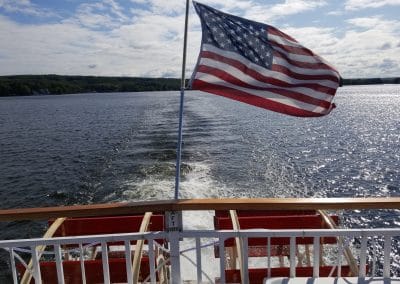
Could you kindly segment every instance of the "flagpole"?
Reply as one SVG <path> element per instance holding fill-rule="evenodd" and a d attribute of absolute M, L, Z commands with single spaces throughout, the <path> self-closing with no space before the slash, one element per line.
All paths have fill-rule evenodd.
<path fill-rule="evenodd" d="M 184 41 L 183 52 L 182 71 L 181 78 L 180 99 L 179 122 L 178 137 L 177 152 L 176 165 L 175 188 L 174 200 L 180 199 L 179 198 L 180 172 L 181 164 L 182 136 L 183 116 L 184 95 L 185 87 L 185 75 L 186 63 L 187 41 L 188 22 L 189 6 L 189 0 L 186 0 L 185 26 L 184 31 Z"/>

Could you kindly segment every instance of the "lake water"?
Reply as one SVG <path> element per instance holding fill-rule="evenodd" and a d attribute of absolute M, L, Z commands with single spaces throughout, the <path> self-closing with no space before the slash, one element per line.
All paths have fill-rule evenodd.
<path fill-rule="evenodd" d="M 180 194 L 181 198 L 240 197 L 351 197 L 400 196 L 400 85 L 380 85 L 376 86 L 355 86 L 339 88 L 336 100 L 337 108 L 328 116 L 321 118 L 300 118 L 285 116 L 223 98 L 198 92 L 186 92 L 185 104 L 183 158 L 184 168 Z M 154 92 L 148 93 L 124 93 L 0 98 L 0 208 L 32 207 L 162 199 L 171 199 L 174 194 L 175 155 L 179 102 L 179 92 Z M 357 211 L 343 212 L 342 217 L 345 227 L 400 226 L 400 212 L 396 210 L 375 212 Z M 40 236 L 46 227 L 44 222 L 12 222 L 0 224 L 0 239 Z M 202 222 L 201 218 L 190 218 L 185 226 L 196 226 Z"/>

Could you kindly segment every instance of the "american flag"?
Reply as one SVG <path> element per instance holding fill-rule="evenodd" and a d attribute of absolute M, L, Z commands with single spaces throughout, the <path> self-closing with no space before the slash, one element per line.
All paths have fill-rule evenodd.
<path fill-rule="evenodd" d="M 303 117 L 320 116 L 328 114 L 335 106 L 332 102 L 340 81 L 340 74 L 323 59 L 308 49 L 299 44 L 296 40 L 277 29 L 271 26 L 224 13 L 203 4 L 192 2 L 201 20 L 202 30 L 202 43 L 197 65 L 191 79 L 190 88 L 194 90 L 199 90 L 233 99 L 270 110 L 290 115 Z"/>

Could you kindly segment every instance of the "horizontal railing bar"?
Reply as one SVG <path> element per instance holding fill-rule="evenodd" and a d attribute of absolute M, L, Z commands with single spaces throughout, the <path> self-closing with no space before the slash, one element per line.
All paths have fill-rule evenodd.
<path fill-rule="evenodd" d="M 391 244 L 391 238 L 394 236 L 400 236 L 400 228 L 390 229 L 383 228 L 371 229 L 332 229 L 280 230 L 275 229 L 273 230 L 259 229 L 232 231 L 234 230 L 223 230 L 219 231 L 209 230 L 189 230 L 177 233 L 179 238 L 196 239 L 196 247 L 200 249 L 200 241 L 199 236 L 206 239 L 211 238 L 219 239 L 219 248 L 220 256 L 225 255 L 225 250 L 224 241 L 231 238 L 240 237 L 244 239 L 244 256 L 246 260 L 248 256 L 247 249 L 248 238 L 268 238 L 268 276 L 271 272 L 271 264 L 270 260 L 271 252 L 271 238 L 278 237 L 290 237 L 290 276 L 296 276 L 295 261 L 294 256 L 295 252 L 296 238 L 300 237 L 314 237 L 314 252 L 318 252 L 321 238 L 332 236 L 363 237 L 364 241 L 362 243 L 361 248 L 365 253 L 367 244 L 366 241 L 369 236 L 384 236 L 385 240 L 384 251 L 384 276 L 388 278 L 390 274 L 391 260 L 390 258 Z M 147 232 L 145 233 L 130 233 L 124 234 L 83 236 L 69 237 L 60 237 L 49 239 L 10 240 L 0 241 L 0 248 L 11 248 L 10 253 L 12 260 L 14 259 L 13 252 L 13 247 L 18 247 L 25 246 L 30 247 L 36 264 L 35 277 L 40 282 L 40 273 L 39 256 L 37 255 L 36 248 L 41 245 L 57 245 L 58 255 L 55 257 L 60 260 L 60 248 L 62 245 L 75 244 L 79 244 L 87 242 L 101 244 L 102 248 L 102 259 L 105 283 L 109 282 L 110 276 L 108 269 L 107 242 L 121 242 L 125 241 L 125 253 L 130 256 L 129 242 L 132 240 L 144 239 L 149 240 L 148 244 L 149 248 L 150 267 L 153 283 L 155 279 L 154 258 L 153 245 L 152 241 L 156 239 L 166 238 L 169 236 L 168 232 Z M 313 253 L 313 273 L 314 277 L 319 277 L 319 266 L 322 261 L 319 253 Z M 225 261 L 224 257 L 220 257 L 219 261 L 221 269 L 221 281 L 225 283 Z M 247 261 L 245 261 L 244 271 L 247 272 Z M 339 259 L 338 269 L 339 276 L 341 271 Z M 80 258 L 83 254 L 81 245 L 80 247 Z M 343 250 L 339 241 L 339 252 Z M 360 265 L 364 266 L 366 261 L 361 261 Z M 361 258 L 365 258 L 365 254 L 361 253 Z M 360 276 L 365 276 L 362 270 Z M 11 268 L 15 270 L 15 263 Z M 198 276 L 202 271 L 197 271 Z M 64 273 L 60 272 L 60 277 Z M 197 264 L 202 262 L 198 260 Z"/>
<path fill-rule="evenodd" d="M 312 237 L 316 236 L 323 237 L 346 236 L 352 237 L 367 236 L 365 237 L 374 236 L 400 236 L 400 228 L 375 228 L 373 229 L 303 229 L 305 230 L 297 229 L 294 230 L 290 229 L 274 229 L 270 230 L 266 229 L 256 229 L 235 231 L 231 230 L 221 230 L 217 231 L 209 230 L 188 230 L 180 232 L 180 237 L 187 238 L 197 238 L 195 237 L 213 238 L 223 234 L 225 238 L 240 237 L 262 238 L 273 237 Z"/>
<path fill-rule="evenodd" d="M 67 206 L 51 207 L 10 209 L 0 210 L 0 221 L 33 220 L 46 220 L 51 218 L 66 217 L 81 217 L 112 216 L 136 214 L 141 214 L 149 211 L 154 212 L 193 210 L 296 210 L 334 210 L 357 209 L 400 209 L 400 197 L 394 197 L 390 198 L 261 198 L 219 199 L 190 199 L 172 200 L 150 201 L 98 204 Z"/>
<path fill-rule="evenodd" d="M 290 230 L 274 230 L 258 229 L 234 231 L 230 230 L 222 230 L 218 231 L 210 230 L 189 230 L 178 233 L 180 238 L 195 238 L 199 237 L 206 238 L 218 238 L 223 237 L 224 239 L 238 237 L 260 238 L 277 237 L 330 237 L 341 236 L 354 237 L 363 236 L 367 237 L 374 236 L 387 236 L 389 237 L 400 236 L 400 228 L 391 229 L 381 228 L 375 229 L 322 229 Z M 146 232 L 144 233 L 135 233 L 113 234 L 67 237 L 26 239 L 16 240 L 6 240 L 0 241 L 0 248 L 17 247 L 48 245 L 54 245 L 58 244 L 63 245 L 86 243 L 115 242 L 132 241 L 141 239 L 152 240 L 168 238 L 168 232 Z"/>
<path fill-rule="evenodd" d="M 110 234 L 97 235 L 79 236 L 66 237 L 44 238 L 21 239 L 19 240 L 0 240 L 0 248 L 15 247 L 22 247 L 29 246 L 33 244 L 38 246 L 43 245 L 50 245 L 50 246 L 58 244 L 62 245 L 81 244 L 90 243 L 113 242 L 135 241 L 144 239 L 148 240 L 165 239 L 169 235 L 165 232 L 147 232 L 143 233 L 132 233 Z"/>

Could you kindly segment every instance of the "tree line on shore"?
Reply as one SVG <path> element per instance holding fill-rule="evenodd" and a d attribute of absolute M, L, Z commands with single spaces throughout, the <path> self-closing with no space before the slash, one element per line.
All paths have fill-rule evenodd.
<path fill-rule="evenodd" d="M 129 77 L 108 77 L 86 76 L 39 75 L 16 75 L 14 76 L 0 76 L 0 96 L 26 96 L 35 95 L 89 93 L 120 92 L 160 91 L 176 90 L 180 90 L 180 80 L 173 78 L 151 78 Z M 400 84 L 400 76 L 393 78 L 366 78 L 342 79 L 343 85 L 389 84 Z"/>
<path fill-rule="evenodd" d="M 180 80 L 169 78 L 144 78 L 122 77 L 107 77 L 85 76 L 40 75 L 17 75 L 15 76 L 0 76 L 0 96 L 13 96 L 48 95 L 85 93 L 124 92 L 157 91 L 179 90 L 180 86 Z"/>

